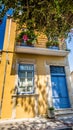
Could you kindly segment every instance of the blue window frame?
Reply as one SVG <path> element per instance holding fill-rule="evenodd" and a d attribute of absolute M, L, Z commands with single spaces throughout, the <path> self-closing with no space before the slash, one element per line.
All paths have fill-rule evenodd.
<path fill-rule="evenodd" d="M 35 92 L 34 91 L 34 65 L 32 64 L 19 64 L 18 71 L 18 78 L 19 76 L 18 80 L 19 78 L 18 83 L 18 93 L 21 94 L 27 94 Z"/>
<path fill-rule="evenodd" d="M 65 70 L 63 66 L 50 66 L 50 70 L 51 74 L 64 74 L 65 76 Z"/>

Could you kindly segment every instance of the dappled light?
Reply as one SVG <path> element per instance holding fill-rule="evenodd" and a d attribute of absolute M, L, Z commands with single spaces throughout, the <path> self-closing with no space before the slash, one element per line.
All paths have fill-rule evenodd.
<path fill-rule="evenodd" d="M 29 93 L 28 96 L 24 95 L 26 96 L 21 96 L 17 95 L 16 97 L 13 96 L 11 103 L 12 101 L 12 105 L 14 105 L 14 98 L 16 98 L 15 105 L 13 108 L 15 109 L 16 113 L 16 118 L 21 118 L 26 117 L 24 118 L 35 117 L 36 115 L 36 110 L 38 115 L 43 115 L 47 114 L 47 103 L 48 105 L 47 96 L 48 96 L 46 92 L 46 74 L 43 62 L 43 59 L 41 59 L 41 63 L 39 65 L 39 60 L 37 60 L 38 57 L 36 57 L 37 62 L 37 64 L 36 64 L 38 69 L 37 70 L 37 75 L 35 75 L 35 84 L 36 88 L 35 89 L 35 94 L 37 91 L 38 95 L 37 97 L 33 95 L 29 96 L 31 95 Z M 14 55 L 13 58 L 12 65 L 13 63 L 11 70 L 11 75 L 14 75 L 16 77 L 17 73 L 17 67 L 15 59 L 18 59 L 19 62 L 24 60 L 24 58 L 26 59 L 27 57 L 27 60 L 30 56 L 30 61 L 32 61 L 32 58 L 35 58 L 35 54 L 34 56 L 30 55 L 31 56 L 27 55 L 28 56 L 24 55 L 23 56 L 20 54 L 16 55 Z M 16 94 L 16 85 L 15 87 L 11 89 L 10 93 L 13 95 L 14 94 Z M 16 81 L 16 80 L 15 78 L 15 83 Z M 37 102 L 37 107 L 36 105 Z"/>
<path fill-rule="evenodd" d="M 38 118 L 32 119 L 34 118 L 30 119 L 24 119 L 18 120 L 20 119 L 16 120 L 13 120 L 9 122 L 8 121 L 5 123 L 0 123 L 0 130 L 57 130 L 62 129 L 69 128 L 73 125 L 68 125 L 68 124 L 61 120 L 53 119 Z"/>
<path fill-rule="evenodd" d="M 17 99 L 16 112 L 16 116 L 17 118 L 21 117 L 25 117 L 23 116 L 28 117 L 34 117 L 35 115 L 35 109 L 34 111 L 35 107 L 35 99 L 32 95 L 32 97 L 27 96 L 29 97 L 19 98 Z"/>

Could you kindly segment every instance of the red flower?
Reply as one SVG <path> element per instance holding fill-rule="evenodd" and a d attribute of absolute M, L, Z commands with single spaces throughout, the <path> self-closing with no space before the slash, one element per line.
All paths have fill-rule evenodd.
<path fill-rule="evenodd" d="M 26 35 L 27 34 L 23 35 L 23 40 L 26 41 L 28 40 L 28 36 Z"/>

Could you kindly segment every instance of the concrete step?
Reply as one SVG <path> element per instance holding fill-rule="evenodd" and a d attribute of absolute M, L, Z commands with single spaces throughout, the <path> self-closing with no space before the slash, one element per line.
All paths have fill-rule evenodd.
<path fill-rule="evenodd" d="M 58 117 L 69 117 L 73 116 L 73 108 L 68 108 L 64 109 L 56 109 L 55 112 L 55 116 Z"/>

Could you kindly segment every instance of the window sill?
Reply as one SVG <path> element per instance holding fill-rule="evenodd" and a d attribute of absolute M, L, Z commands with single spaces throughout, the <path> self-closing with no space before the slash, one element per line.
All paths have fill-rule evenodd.
<path fill-rule="evenodd" d="M 12 98 L 17 97 L 15 98 L 25 97 L 34 96 L 35 97 L 40 95 L 35 93 L 34 93 L 32 94 L 14 94 L 13 93 Z"/>

